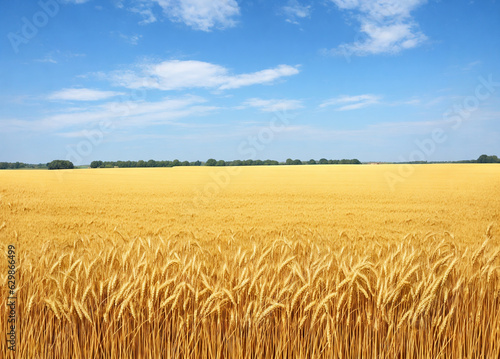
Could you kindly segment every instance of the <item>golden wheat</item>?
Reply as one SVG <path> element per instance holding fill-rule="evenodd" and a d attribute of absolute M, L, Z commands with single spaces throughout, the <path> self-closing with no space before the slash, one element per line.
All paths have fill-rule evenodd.
<path fill-rule="evenodd" d="M 66 172 L 61 183 L 50 171 L 1 171 L 2 191 L 0 242 L 3 253 L 9 244 L 16 244 L 17 256 L 17 358 L 128 358 L 297 358 L 393 357 L 416 358 L 443 357 L 500 357 L 500 241 L 497 233 L 500 222 L 500 170 L 499 166 L 463 165 L 418 166 L 416 173 L 392 193 L 384 184 L 384 171 L 391 170 L 391 166 L 316 166 L 268 168 L 246 168 L 216 195 L 197 201 L 198 207 L 190 207 L 193 191 L 209 181 L 211 168 L 78 170 Z M 1 260 L 0 286 L 7 287 L 7 260 Z M 0 334 L 6 338 L 6 314 L 0 316 Z M 0 357 L 10 356 L 4 339 L 0 343 Z M 3 299 L 0 312 L 6 313 L 6 303 Z"/>

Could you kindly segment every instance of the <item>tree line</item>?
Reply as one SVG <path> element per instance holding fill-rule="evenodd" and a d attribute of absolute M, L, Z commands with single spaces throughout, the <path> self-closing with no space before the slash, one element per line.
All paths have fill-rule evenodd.
<path fill-rule="evenodd" d="M 489 155 L 482 154 L 476 161 L 476 163 L 500 163 L 500 159 L 495 155 L 487 156 Z"/>
<path fill-rule="evenodd" d="M 23 169 L 27 168 L 34 169 L 45 169 L 47 168 L 47 164 L 41 164 L 43 163 L 37 164 L 31 164 L 20 162 L 0 162 L 0 169 Z"/>
<path fill-rule="evenodd" d="M 289 165 L 342 164 L 362 164 L 358 159 L 347 159 L 335 160 L 323 158 L 319 160 L 311 159 L 308 161 L 303 161 L 299 159 L 293 159 L 289 158 L 283 162 L 268 159 L 266 160 L 240 160 L 226 161 L 211 158 L 204 162 L 198 160 L 193 162 L 176 160 L 170 161 L 168 160 L 158 161 L 151 159 L 147 161 L 142 160 L 136 161 L 92 161 L 90 168 L 110 168 L 117 167 L 121 168 L 134 167 L 165 167 L 188 166 L 249 166 Z M 413 162 L 410 163 L 500 163 L 500 159 L 496 156 L 481 155 L 477 160 L 468 160 L 444 162 L 429 162 L 425 161 Z"/>
<path fill-rule="evenodd" d="M 45 164 L 39 163 L 41 164 L 29 164 L 21 162 L 0 162 L 0 169 L 47 169 L 51 170 L 56 169 L 73 169 L 74 165 L 71 161 L 65 160 L 55 160 Z"/>
<path fill-rule="evenodd" d="M 136 161 L 92 161 L 90 168 L 112 168 L 117 167 L 121 168 L 136 167 L 165 167 L 188 166 L 257 166 L 262 165 L 266 166 L 273 165 L 304 165 L 327 164 L 362 164 L 358 159 L 347 159 L 335 160 L 323 158 L 317 161 L 313 159 L 306 161 L 288 158 L 285 162 L 281 162 L 274 160 L 241 160 L 225 161 L 211 158 L 204 162 L 198 160 L 193 162 L 176 160 L 171 161 L 167 160 L 162 161 L 150 160 L 146 161 L 142 160 Z M 71 161 L 63 160 L 55 160 L 46 164 L 29 164 L 21 162 L 0 162 L 0 169 L 73 169 L 74 165 Z M 489 155 L 483 154 L 475 160 L 449 161 L 435 162 L 420 161 L 411 163 L 500 163 L 500 159 L 495 155 Z"/>
<path fill-rule="evenodd" d="M 166 160 L 158 161 L 152 159 L 147 161 L 142 160 L 136 161 L 92 161 L 90 165 L 91 168 L 111 168 L 116 167 L 123 168 L 146 167 L 164 167 L 187 166 L 202 166 L 202 161 L 196 161 L 192 162 L 175 160 L 171 161 Z"/>
<path fill-rule="evenodd" d="M 500 163 L 500 158 L 499 158 L 495 155 L 486 155 L 484 154 L 480 156 L 475 160 L 470 160 L 448 161 L 422 161 L 400 162 L 394 162 L 396 163 L 417 164 L 429 164 L 450 163 Z"/>
<path fill-rule="evenodd" d="M 313 159 L 306 161 L 302 161 L 298 159 L 293 160 L 289 158 L 285 162 L 281 162 L 274 160 L 234 160 L 232 161 L 218 160 L 211 158 L 204 162 L 198 161 L 193 162 L 176 160 L 170 161 L 167 160 L 163 161 L 148 160 L 148 161 L 141 160 L 137 161 L 92 161 L 90 165 L 91 168 L 110 168 L 117 167 L 121 168 L 134 167 L 165 167 L 188 166 L 250 166 L 289 165 L 301 165 L 306 164 L 310 165 L 315 164 L 361 164 L 360 160 L 354 159 L 330 160 L 323 158 L 317 161 Z"/>

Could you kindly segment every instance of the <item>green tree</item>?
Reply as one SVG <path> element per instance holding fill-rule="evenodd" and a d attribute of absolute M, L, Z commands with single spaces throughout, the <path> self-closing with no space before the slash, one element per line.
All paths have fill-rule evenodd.
<path fill-rule="evenodd" d="M 272 160 L 268 159 L 264 161 L 264 165 L 279 165 L 279 162 L 275 160 Z"/>
<path fill-rule="evenodd" d="M 324 158 L 322 158 L 319 160 L 319 164 L 328 164 L 328 160 Z"/>
<path fill-rule="evenodd" d="M 478 163 L 486 163 L 487 159 L 488 156 L 484 154 L 480 156 L 477 160 Z"/>
<path fill-rule="evenodd" d="M 316 164 L 316 161 L 314 159 L 310 159 L 308 162 L 308 164 Z"/>
<path fill-rule="evenodd" d="M 103 162 L 101 161 L 92 161 L 90 165 L 91 168 L 98 168 L 102 166 L 103 164 Z"/>
<path fill-rule="evenodd" d="M 207 166 L 214 166 L 218 163 L 217 162 L 215 159 L 211 158 L 207 160 L 205 164 Z"/>
<path fill-rule="evenodd" d="M 60 169 L 73 169 L 74 167 L 73 163 L 71 161 L 65 160 L 54 160 L 47 165 L 47 166 L 49 170 Z"/>
<path fill-rule="evenodd" d="M 478 163 L 499 163 L 500 161 L 500 159 L 495 155 L 490 156 L 483 154 L 475 161 Z"/>

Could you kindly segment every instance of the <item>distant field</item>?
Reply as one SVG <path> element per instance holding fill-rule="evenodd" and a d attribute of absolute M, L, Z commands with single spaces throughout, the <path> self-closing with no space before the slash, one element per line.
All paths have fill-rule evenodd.
<path fill-rule="evenodd" d="M 238 231 L 244 240 L 250 228 L 262 234 L 283 231 L 307 230 L 335 237 L 342 231 L 354 235 L 378 235 L 389 238 L 399 239 L 408 233 L 420 234 L 449 231 L 466 243 L 477 243 L 489 223 L 500 220 L 500 165 L 453 165 L 416 165 L 414 173 L 392 191 L 385 177 L 386 173 L 399 173 L 395 165 L 361 166 L 327 166 L 239 167 L 240 174 L 226 174 L 227 168 L 188 167 L 127 169 L 96 169 L 68 171 L 0 171 L 1 214 L 8 233 L 17 230 L 21 241 L 26 240 L 30 243 L 48 240 L 59 241 L 73 240 L 81 236 L 111 236 L 115 228 L 128 236 L 142 236 L 193 231 L 195 236 L 204 238 L 211 233 Z M 229 177 L 228 185 L 219 185 L 210 175 L 220 173 Z"/>
<path fill-rule="evenodd" d="M 391 186 L 387 174 L 398 174 L 398 165 L 333 165 L 246 167 L 196 167 L 64 170 L 58 171 L 0 171 L 0 249 L 15 244 L 19 264 L 18 275 L 19 356 L 24 357 L 182 357 L 451 357 L 500 357 L 500 165 L 462 164 L 413 165 L 414 172 Z M 6 286 L 7 263 L 0 259 L 0 285 Z M 2 322 L 0 352 L 6 355 L 5 326 Z"/>

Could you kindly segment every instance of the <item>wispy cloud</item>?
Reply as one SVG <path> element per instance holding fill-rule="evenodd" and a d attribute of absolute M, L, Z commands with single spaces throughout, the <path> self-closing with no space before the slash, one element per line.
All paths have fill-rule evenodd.
<path fill-rule="evenodd" d="M 71 60 L 75 58 L 87 56 L 85 54 L 79 53 L 74 53 L 69 51 L 65 51 L 55 50 L 56 51 L 51 51 L 48 53 L 43 57 L 39 59 L 34 59 L 35 62 L 56 64 L 62 61 L 62 62 Z"/>
<path fill-rule="evenodd" d="M 207 32 L 216 29 L 222 29 L 232 27 L 236 25 L 236 19 L 240 13 L 240 9 L 236 0 L 140 0 L 128 1 L 133 4 L 129 6 L 122 0 L 115 2 L 116 7 L 125 8 L 132 12 L 139 14 L 144 19 L 138 24 L 149 24 L 157 21 L 158 16 L 154 11 L 156 6 L 159 6 L 162 10 L 163 15 L 173 22 L 183 23 L 193 29 Z"/>
<path fill-rule="evenodd" d="M 469 71 L 475 67 L 481 64 L 483 62 L 479 60 L 475 61 L 474 61 L 467 64 L 466 66 L 462 67 L 462 71 Z"/>
<path fill-rule="evenodd" d="M 138 23 L 141 25 L 145 25 L 156 22 L 157 20 L 156 16 L 154 14 L 152 9 L 147 5 L 143 3 L 141 3 L 136 6 L 129 9 L 132 12 L 139 14 L 142 18 L 142 20 Z"/>
<path fill-rule="evenodd" d="M 165 98 L 159 101 L 150 102 L 144 101 L 132 102 L 134 103 L 114 101 L 95 106 L 88 106 L 83 109 L 66 111 L 43 118 L 32 120 L 8 119 L 2 121 L 1 132 L 17 132 L 21 131 L 50 132 L 54 133 L 63 132 L 68 132 L 74 135 L 80 133 L 85 129 L 93 126 L 97 126 L 101 123 L 112 123 L 114 128 L 144 127 L 169 124 L 178 119 L 209 114 L 218 109 L 218 107 L 203 105 L 207 100 L 197 96 L 185 96 L 176 98 Z"/>
<path fill-rule="evenodd" d="M 363 56 L 371 54 L 380 54 L 385 53 L 394 54 L 406 49 L 410 49 L 418 46 L 428 39 L 420 30 L 418 25 L 411 16 L 411 12 L 418 7 L 426 2 L 426 0 L 330 0 L 341 10 L 352 11 L 360 23 L 360 32 L 364 38 L 353 43 L 343 44 L 332 50 L 330 52 L 336 55 L 348 55 Z"/>
<path fill-rule="evenodd" d="M 387 122 L 365 125 L 360 128 L 350 129 L 329 129 L 321 127 L 309 125 L 300 126 L 300 128 L 297 132 L 301 140 L 308 139 L 316 141 L 327 140 L 343 140 L 348 139 L 351 141 L 360 141 L 365 142 L 373 138 L 382 139 L 400 138 L 402 136 L 408 136 L 427 135 L 437 128 L 451 131 L 450 129 L 453 125 L 453 121 L 447 120 L 426 120 L 422 121 Z M 492 119 L 484 117 L 476 119 L 479 121 L 487 121 Z"/>
<path fill-rule="evenodd" d="M 54 59 L 51 55 L 46 55 L 45 57 L 38 59 L 33 60 L 36 62 L 44 63 L 48 63 L 57 64 L 58 62 L 58 61 Z"/>
<path fill-rule="evenodd" d="M 299 73 L 298 66 L 280 65 L 274 68 L 243 74 L 231 74 L 229 70 L 222 66 L 205 62 L 189 60 L 187 61 L 171 60 L 158 63 L 148 63 L 139 65 L 135 70 L 116 71 L 110 74 L 105 76 L 117 85 L 129 88 L 150 88 L 164 90 L 177 90 L 191 88 L 209 88 L 221 90 L 233 89 L 251 85 L 271 83 L 280 78 L 294 75 Z"/>
<path fill-rule="evenodd" d="M 362 94 L 364 95 L 350 96 L 345 95 L 327 100 L 320 104 L 320 108 L 335 106 L 337 111 L 343 111 L 359 109 L 371 105 L 379 103 L 381 96 L 374 95 L 370 94 Z"/>
<path fill-rule="evenodd" d="M 50 100 L 78 101 L 96 101 L 103 100 L 117 96 L 124 95 L 120 92 L 110 91 L 104 91 L 82 88 L 72 88 L 68 89 L 65 89 L 55 92 L 46 97 Z"/>
<path fill-rule="evenodd" d="M 397 101 L 389 104 L 393 106 L 406 105 L 415 106 L 423 104 L 420 98 L 414 98 L 416 97 L 407 100 Z"/>
<path fill-rule="evenodd" d="M 117 35 L 123 40 L 128 43 L 132 45 L 137 45 L 139 41 L 142 37 L 142 35 L 135 34 L 133 35 L 126 35 L 120 32 L 117 32 Z"/>
<path fill-rule="evenodd" d="M 296 0 L 289 0 L 287 5 L 283 6 L 281 10 L 282 15 L 285 16 L 287 22 L 295 24 L 299 24 L 299 19 L 307 18 L 310 17 L 311 10 L 311 6 L 302 5 Z"/>
<path fill-rule="evenodd" d="M 435 106 L 436 105 L 441 104 L 444 102 L 452 100 L 455 97 L 451 95 L 447 95 L 449 96 L 440 96 L 434 97 L 430 99 L 426 102 L 425 101 L 424 106 L 429 107 Z"/>
<path fill-rule="evenodd" d="M 258 98 L 252 98 L 247 100 L 243 104 L 243 108 L 248 107 L 254 107 L 259 109 L 264 112 L 287 111 L 292 110 L 299 109 L 304 107 L 301 100 L 274 99 L 266 100 Z"/>

